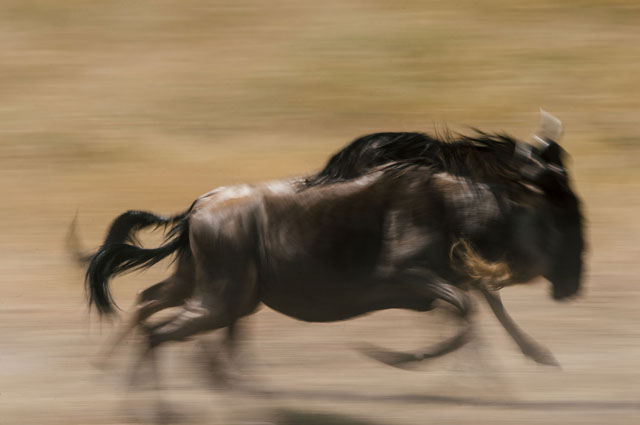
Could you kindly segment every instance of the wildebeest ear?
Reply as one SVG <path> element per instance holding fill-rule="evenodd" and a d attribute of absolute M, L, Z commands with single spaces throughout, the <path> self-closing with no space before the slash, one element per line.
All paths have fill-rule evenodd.
<path fill-rule="evenodd" d="M 543 150 L 548 147 L 551 142 L 558 142 L 562 134 L 563 130 L 561 121 L 541 108 L 540 111 L 540 123 L 538 128 L 531 137 L 531 142 L 541 150 Z"/>

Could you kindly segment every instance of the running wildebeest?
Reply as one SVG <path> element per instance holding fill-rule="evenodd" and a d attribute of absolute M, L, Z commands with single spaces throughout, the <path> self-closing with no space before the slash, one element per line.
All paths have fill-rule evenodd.
<path fill-rule="evenodd" d="M 525 354 L 542 363 L 555 363 L 554 357 L 519 330 L 504 310 L 496 291 L 499 287 L 543 276 L 552 283 L 554 299 L 564 299 L 576 293 L 580 286 L 583 246 L 580 203 L 571 189 L 563 160 L 564 152 L 555 141 L 560 133 L 559 121 L 543 115 L 543 129 L 537 133 L 537 147 L 505 136 L 491 136 L 483 133 L 447 142 L 416 133 L 385 133 L 361 137 L 333 157 L 322 171 L 311 178 L 217 189 L 198 198 L 186 212 L 169 218 L 143 212 L 127 212 L 115 220 L 104 244 L 93 256 L 86 276 L 91 300 L 102 314 L 113 311 L 108 286 L 109 277 L 128 270 L 150 266 L 176 252 L 176 269 L 172 276 L 143 292 L 132 324 L 136 324 L 163 308 L 182 304 L 182 310 L 171 319 L 147 328 L 148 353 L 163 342 L 182 339 L 216 328 L 229 327 L 231 336 L 237 319 L 254 311 L 260 302 L 291 317 L 309 321 L 337 321 L 380 309 L 399 308 L 428 311 L 439 298 L 455 307 L 465 326 L 457 336 L 421 354 L 384 353 L 377 358 L 395 365 L 443 354 L 463 345 L 469 338 L 471 301 L 466 289 L 474 288 L 483 293 L 497 317 Z M 131 233 L 148 225 L 172 225 L 166 243 L 152 250 L 137 246 Z"/>

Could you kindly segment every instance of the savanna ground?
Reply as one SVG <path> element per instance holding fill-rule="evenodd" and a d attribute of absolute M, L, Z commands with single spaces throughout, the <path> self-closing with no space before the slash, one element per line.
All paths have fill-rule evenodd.
<path fill-rule="evenodd" d="M 196 342 L 177 344 L 162 350 L 163 397 L 185 422 L 208 424 L 256 423 L 337 425 L 430 424 L 640 424 L 640 289 L 638 285 L 640 222 L 636 216 L 640 202 L 640 7 L 637 1 L 573 1 L 323 2 L 89 1 L 3 0 L 0 4 L 0 412 L 0 425 L 111 424 L 151 421 L 154 392 L 146 387 L 127 394 L 123 386 L 136 344 L 134 339 L 114 359 L 105 373 L 90 364 L 113 327 L 87 312 L 81 274 L 64 250 L 65 233 L 77 210 L 81 236 L 87 247 L 97 247 L 111 219 L 128 208 L 170 213 L 184 210 L 196 196 L 216 186 L 292 176 L 318 169 L 330 153 L 360 134 L 403 129 L 429 131 L 446 123 L 463 132 L 466 125 L 526 137 L 536 125 L 540 105 L 563 119 L 575 185 L 585 201 L 590 249 L 584 294 L 572 303 L 553 303 L 544 282 L 503 290 L 506 306 L 522 326 L 554 352 L 564 370 L 541 367 L 523 358 L 485 308 L 480 308 L 478 341 L 461 351 L 408 372 L 382 366 L 353 352 L 351 343 L 365 341 L 402 349 L 422 347 L 454 332 L 443 314 L 390 311 L 347 322 L 320 325 L 297 322 L 265 309 L 246 321 L 248 338 L 242 349 L 242 372 L 255 391 L 212 391 Z M 115 280 L 115 297 L 126 311 L 136 292 L 167 274 L 166 266 Z"/>

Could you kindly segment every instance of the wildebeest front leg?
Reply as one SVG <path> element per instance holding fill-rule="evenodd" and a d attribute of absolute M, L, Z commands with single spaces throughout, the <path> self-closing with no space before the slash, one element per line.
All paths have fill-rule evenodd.
<path fill-rule="evenodd" d="M 537 343 L 533 338 L 528 335 L 520 328 L 507 313 L 504 307 L 498 292 L 491 292 L 485 289 L 480 289 L 493 312 L 503 327 L 509 334 L 519 347 L 522 352 L 525 356 L 529 357 L 538 363 L 553 366 L 560 367 L 560 365 L 551 352 L 546 348 Z"/>
<path fill-rule="evenodd" d="M 455 336 L 415 353 L 411 353 L 382 350 L 370 345 L 360 348 L 361 352 L 374 359 L 394 367 L 405 368 L 424 360 L 441 356 L 457 350 L 469 342 L 472 332 L 472 328 L 468 317 L 471 311 L 471 298 L 462 290 L 435 277 L 429 272 L 414 272 L 407 276 L 408 290 L 419 296 L 429 299 L 439 299 L 448 303 L 456 309 L 459 317 L 464 321 L 463 327 Z"/>

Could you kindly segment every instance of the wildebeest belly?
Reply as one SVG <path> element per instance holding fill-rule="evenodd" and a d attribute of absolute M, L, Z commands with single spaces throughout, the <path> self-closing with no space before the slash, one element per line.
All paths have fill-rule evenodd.
<path fill-rule="evenodd" d="M 309 274 L 298 276 L 288 274 L 279 276 L 275 280 L 260 281 L 260 297 L 262 302 L 269 307 L 281 313 L 300 320 L 315 322 L 327 322 L 344 320 L 374 311 L 395 308 L 402 308 L 423 311 L 431 309 L 433 300 L 422 297 L 417 297 L 412 291 L 408 291 L 402 282 L 392 282 L 374 277 L 358 279 L 331 279 L 326 276 Z"/>
<path fill-rule="evenodd" d="M 305 203 L 278 204 L 270 210 L 260 228 L 262 244 L 260 266 L 260 297 L 265 304 L 289 316 L 308 321 L 336 321 L 378 310 L 392 308 L 408 308 L 418 310 L 430 309 L 430 300 L 420 299 L 402 286 L 404 282 L 393 278 L 398 266 L 414 257 L 427 260 L 425 254 L 429 238 L 406 241 L 416 248 L 412 250 L 393 248 L 402 243 L 400 239 L 414 237 L 415 233 L 409 232 L 400 234 L 397 229 L 397 223 L 389 218 L 389 208 L 380 208 L 379 199 L 373 199 L 367 204 L 352 199 L 349 203 L 325 203 L 322 208 L 311 208 Z M 399 250 L 403 255 L 396 255 Z"/>
<path fill-rule="evenodd" d="M 284 221 L 277 224 L 272 222 L 265 238 L 261 262 L 260 283 L 262 300 L 271 307 L 283 313 L 303 320 L 318 321 L 340 320 L 372 310 L 370 297 L 376 292 L 375 278 L 382 238 L 378 223 L 372 217 L 349 224 L 347 217 L 327 223 L 321 218 L 308 222 L 290 215 L 279 219 Z"/>

